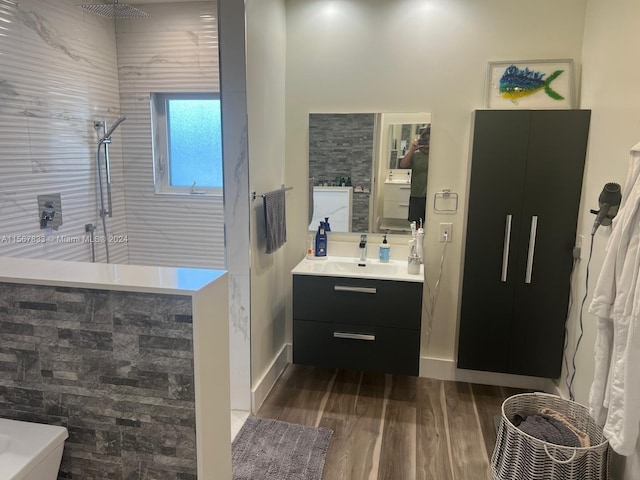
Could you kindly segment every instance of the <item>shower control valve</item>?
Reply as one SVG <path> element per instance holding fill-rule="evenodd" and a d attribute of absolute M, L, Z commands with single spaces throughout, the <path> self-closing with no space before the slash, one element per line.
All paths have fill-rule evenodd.
<path fill-rule="evenodd" d="M 48 227 L 50 222 L 53 222 L 55 215 L 55 208 L 52 202 L 47 202 L 44 209 L 42 210 L 41 215 L 40 224 L 40 228 L 43 229 Z"/>

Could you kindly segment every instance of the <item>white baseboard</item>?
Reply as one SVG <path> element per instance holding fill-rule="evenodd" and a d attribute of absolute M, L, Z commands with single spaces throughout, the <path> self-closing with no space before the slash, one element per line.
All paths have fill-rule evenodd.
<path fill-rule="evenodd" d="M 454 381 L 519 388 L 537 390 L 559 395 L 557 384 L 554 380 L 542 378 L 509 374 L 458 369 L 455 360 L 430 357 L 421 357 L 419 375 L 422 377 L 432 378 L 442 380 Z"/>
<path fill-rule="evenodd" d="M 276 356 L 264 374 L 255 384 L 251 391 L 251 409 L 252 413 L 257 412 L 271 390 L 277 380 L 285 369 L 288 364 L 292 362 L 292 344 L 284 344 L 280 351 Z"/>

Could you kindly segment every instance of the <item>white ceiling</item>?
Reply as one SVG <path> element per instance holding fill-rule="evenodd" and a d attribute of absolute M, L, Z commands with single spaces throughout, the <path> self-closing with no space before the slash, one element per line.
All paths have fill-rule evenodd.
<path fill-rule="evenodd" d="M 119 3 L 132 5 L 135 4 L 139 5 L 150 4 L 173 3 L 179 3 L 199 1 L 200 0 L 120 0 Z"/>

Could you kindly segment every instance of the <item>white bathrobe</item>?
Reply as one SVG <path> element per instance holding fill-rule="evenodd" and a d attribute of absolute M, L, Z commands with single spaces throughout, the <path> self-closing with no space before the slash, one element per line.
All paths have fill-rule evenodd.
<path fill-rule="evenodd" d="M 640 428 L 640 287 L 638 280 L 640 269 L 640 142 L 631 149 L 629 170 L 623 190 L 623 198 L 620 210 L 613 222 L 612 232 L 606 247 L 605 259 L 595 288 L 594 295 L 589 311 L 598 317 L 595 351 L 595 371 L 589 401 L 591 414 L 600 425 L 604 425 L 604 433 L 614 451 L 626 457 L 634 452 Z"/>

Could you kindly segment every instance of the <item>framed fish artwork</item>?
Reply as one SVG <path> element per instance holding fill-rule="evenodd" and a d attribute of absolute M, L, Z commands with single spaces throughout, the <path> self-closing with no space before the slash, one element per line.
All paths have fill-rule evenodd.
<path fill-rule="evenodd" d="M 499 109 L 573 109 L 573 60 L 569 59 L 559 60 L 503 61 L 488 63 L 487 73 L 486 108 Z"/>

